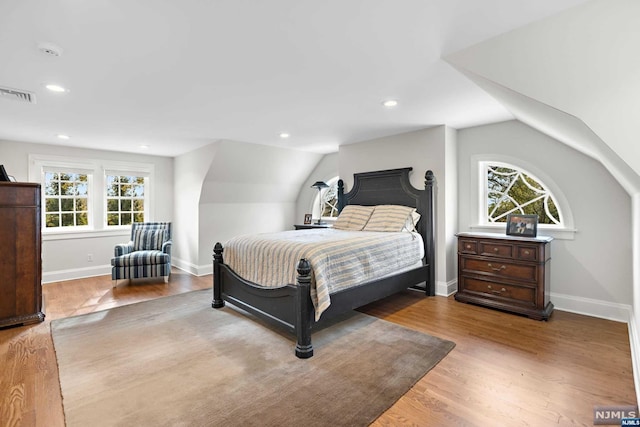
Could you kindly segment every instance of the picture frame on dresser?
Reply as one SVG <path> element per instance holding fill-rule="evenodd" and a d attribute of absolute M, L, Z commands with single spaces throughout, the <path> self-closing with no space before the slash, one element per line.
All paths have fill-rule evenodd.
<path fill-rule="evenodd" d="M 312 214 L 305 214 L 304 219 L 304 224 L 307 225 L 311 224 L 312 220 Z"/>
<path fill-rule="evenodd" d="M 537 233 L 538 215 L 532 214 L 533 215 L 525 214 L 508 214 L 507 219 L 506 234 L 511 236 L 530 237 L 536 237 Z"/>

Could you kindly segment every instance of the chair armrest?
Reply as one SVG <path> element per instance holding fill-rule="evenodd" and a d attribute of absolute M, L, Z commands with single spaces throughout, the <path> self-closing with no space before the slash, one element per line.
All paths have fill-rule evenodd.
<path fill-rule="evenodd" d="M 133 250 L 133 241 L 131 241 L 125 244 L 117 244 L 114 249 L 115 258 L 116 257 L 131 253 Z"/>
<path fill-rule="evenodd" d="M 172 241 L 170 240 L 165 242 L 164 242 L 162 246 L 162 252 L 167 254 L 171 257 Z"/>

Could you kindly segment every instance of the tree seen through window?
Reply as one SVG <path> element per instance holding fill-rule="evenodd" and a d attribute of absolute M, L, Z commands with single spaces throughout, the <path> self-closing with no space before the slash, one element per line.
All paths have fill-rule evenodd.
<path fill-rule="evenodd" d="M 106 200 L 107 222 L 107 226 L 114 226 L 129 225 L 135 222 L 144 222 L 145 177 L 135 176 L 128 176 L 106 175 L 107 196 Z"/>
<path fill-rule="evenodd" d="M 88 212 L 88 201 L 89 191 L 87 174 L 58 172 L 45 172 L 44 189 L 45 217 L 45 228 L 51 228 L 85 226 L 89 225 Z"/>
<path fill-rule="evenodd" d="M 525 172 L 514 167 L 495 164 L 491 164 L 486 166 L 487 204 L 487 218 L 489 222 L 506 222 L 508 214 L 537 214 L 539 224 L 561 224 L 561 218 L 557 205 L 549 191 L 538 181 Z"/>

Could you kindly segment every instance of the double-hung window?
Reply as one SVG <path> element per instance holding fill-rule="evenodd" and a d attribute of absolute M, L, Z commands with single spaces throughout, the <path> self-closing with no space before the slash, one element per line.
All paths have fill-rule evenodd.
<path fill-rule="evenodd" d="M 87 228 L 91 226 L 91 218 L 89 210 L 92 175 L 90 171 L 68 168 L 49 168 L 45 167 L 43 172 L 44 178 L 43 188 L 44 208 L 44 223 L 45 229 L 72 229 Z"/>
<path fill-rule="evenodd" d="M 131 175 L 119 174 L 116 172 L 107 172 L 105 177 L 106 187 L 106 227 L 131 225 L 134 222 L 145 222 L 146 202 L 147 195 L 148 177 L 138 175 Z"/>
<path fill-rule="evenodd" d="M 58 156 L 30 155 L 30 179 L 34 182 L 40 182 L 42 186 L 43 226 L 44 233 L 88 232 L 123 229 L 135 222 L 149 221 L 151 216 L 150 186 L 154 175 L 154 168 L 152 164 L 89 159 L 71 159 Z"/>

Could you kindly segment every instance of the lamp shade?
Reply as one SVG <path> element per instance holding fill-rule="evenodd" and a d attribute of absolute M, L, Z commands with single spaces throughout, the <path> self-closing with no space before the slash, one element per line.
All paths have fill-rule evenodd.
<path fill-rule="evenodd" d="M 325 188 L 330 187 L 325 182 L 321 181 L 317 181 L 310 187 L 314 187 L 318 189 L 319 191 L 321 188 Z"/>

